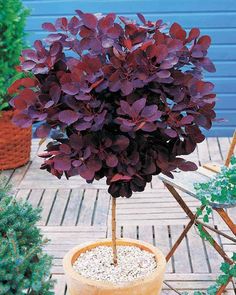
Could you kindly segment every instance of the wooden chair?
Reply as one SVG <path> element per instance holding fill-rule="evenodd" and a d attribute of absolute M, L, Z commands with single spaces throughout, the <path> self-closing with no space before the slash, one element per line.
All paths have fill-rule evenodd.
<path fill-rule="evenodd" d="M 196 198 L 196 193 L 194 187 L 194 183 L 206 182 L 218 172 L 220 171 L 220 166 L 216 164 L 207 164 L 200 168 L 196 171 L 192 172 L 179 173 L 175 173 L 174 179 L 164 175 L 160 175 L 159 177 L 162 181 L 171 194 L 186 213 L 190 220 L 181 234 L 166 257 L 167 262 L 169 261 L 188 232 L 193 225 L 202 225 L 203 230 L 211 239 L 212 243 L 211 243 L 215 250 L 223 257 L 224 261 L 230 264 L 234 263 L 230 257 L 226 253 L 220 244 L 216 240 L 215 241 L 209 232 L 210 230 L 236 243 L 236 225 L 227 213 L 226 208 L 236 207 L 236 203 L 227 203 L 223 204 L 215 203 L 211 203 L 212 209 L 217 212 L 225 223 L 232 233 L 233 237 L 220 230 L 219 230 L 214 227 L 204 223 L 197 218 L 197 214 L 193 212 L 188 206 L 184 200 L 184 199 L 177 190 L 188 194 L 195 198 Z M 231 157 L 233 154 L 236 144 L 236 133 L 235 131 L 233 138 L 225 163 L 225 166 L 229 166 Z M 229 283 L 232 279 L 232 276 L 226 284 L 219 288 L 216 294 L 219 295 L 223 293 Z M 200 207 L 203 211 L 204 206 Z"/>

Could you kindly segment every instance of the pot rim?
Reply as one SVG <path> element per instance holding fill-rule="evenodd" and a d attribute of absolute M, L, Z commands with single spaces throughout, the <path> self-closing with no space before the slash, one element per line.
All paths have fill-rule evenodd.
<path fill-rule="evenodd" d="M 74 260 L 80 255 L 76 256 L 79 251 L 81 252 L 86 251 L 93 248 L 104 245 L 110 244 L 113 241 L 110 239 L 103 239 L 91 242 L 84 243 L 71 249 L 65 256 L 63 260 L 63 266 L 65 274 L 71 278 L 77 281 L 81 281 L 85 284 L 91 286 L 101 287 L 111 289 L 109 288 L 119 289 L 123 287 L 136 287 L 142 284 L 148 283 L 156 279 L 156 277 L 161 276 L 164 274 L 166 266 L 166 260 L 164 254 L 159 249 L 148 243 L 139 240 L 122 238 L 117 240 L 117 245 L 123 245 L 136 246 L 140 248 L 148 251 L 154 254 L 158 264 L 156 270 L 147 276 L 142 278 L 136 279 L 135 281 L 129 282 L 122 284 L 116 284 L 108 282 L 98 281 L 87 278 L 81 275 L 73 269 L 72 264 L 72 260 Z M 89 249 L 85 248 L 89 247 Z"/>

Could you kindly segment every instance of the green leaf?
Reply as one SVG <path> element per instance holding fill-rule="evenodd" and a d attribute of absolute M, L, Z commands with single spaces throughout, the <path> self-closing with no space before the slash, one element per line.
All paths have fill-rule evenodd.
<path fill-rule="evenodd" d="M 227 274 L 223 274 L 225 275 L 220 275 L 217 280 L 217 282 L 216 280 L 217 284 L 221 285 L 219 286 L 226 284 L 229 278 L 229 275 Z"/>
<path fill-rule="evenodd" d="M 216 284 L 211 286 L 207 289 L 207 294 L 211 295 L 215 295 L 218 289 L 218 288 Z"/>
<path fill-rule="evenodd" d="M 203 220 L 204 222 L 208 223 L 209 222 L 209 218 L 208 215 L 204 215 Z"/>
<path fill-rule="evenodd" d="M 225 262 L 221 264 L 220 270 L 226 274 L 229 272 L 230 268 L 230 264 L 226 262 Z"/>
<path fill-rule="evenodd" d="M 234 252 L 232 256 L 232 260 L 235 261 L 236 261 L 236 252 Z"/>

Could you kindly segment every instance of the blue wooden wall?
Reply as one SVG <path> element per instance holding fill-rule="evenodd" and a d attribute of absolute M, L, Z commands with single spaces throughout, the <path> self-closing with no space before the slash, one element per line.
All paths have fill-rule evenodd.
<path fill-rule="evenodd" d="M 205 134 L 209 136 L 231 136 L 236 126 L 236 0 L 136 0 L 24 0 L 24 4 L 31 9 L 31 15 L 28 19 L 26 30 L 28 34 L 28 39 L 30 43 L 39 38 L 44 38 L 46 33 L 42 31 L 41 24 L 48 21 L 52 22 L 58 17 L 63 16 L 72 17 L 76 8 L 88 12 L 100 12 L 105 13 L 112 12 L 136 19 L 135 12 L 142 12 L 148 19 L 153 20 L 160 18 L 167 22 L 172 22 L 177 21 L 186 29 L 193 27 L 200 27 L 202 34 L 209 34 L 212 38 L 213 44 L 209 52 L 209 55 L 215 63 L 218 73 L 209 74 L 205 77 L 215 83 L 218 100 L 216 108 L 218 118 L 224 118 L 226 122 L 215 123 L 213 129 Z"/>

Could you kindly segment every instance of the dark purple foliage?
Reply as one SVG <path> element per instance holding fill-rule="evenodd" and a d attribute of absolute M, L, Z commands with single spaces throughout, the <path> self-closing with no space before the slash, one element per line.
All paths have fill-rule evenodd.
<path fill-rule="evenodd" d="M 42 167 L 58 177 L 64 173 L 68 178 L 78 174 L 90 182 L 106 177 L 110 193 L 115 197 L 130 197 L 134 191 L 143 191 L 147 182 L 151 181 L 153 175 L 161 173 L 172 176 L 171 171 L 178 168 L 184 171 L 197 169 L 195 164 L 186 161 L 178 156 L 192 153 L 198 143 L 205 139 L 199 127 L 210 129 L 215 116 L 214 105 L 213 83 L 202 81 L 202 69 L 212 72 L 216 69 L 206 54 L 212 40 L 207 36 L 200 36 L 199 28 L 193 28 L 188 34 L 179 24 L 174 23 L 168 31 L 160 19 L 155 22 L 147 21 L 143 15 L 139 14 L 140 24 L 121 16 L 118 21 L 113 13 L 102 17 L 77 10 L 77 15 L 70 19 L 60 17 L 54 24 L 48 23 L 43 24 L 43 28 L 51 32 L 45 40 L 45 45 L 39 40 L 34 43 L 34 48 L 22 51 L 22 71 L 32 73 L 34 77 L 15 82 L 8 91 L 16 94 L 10 103 L 19 111 L 13 120 L 18 125 L 27 127 L 32 121 L 44 121 L 36 131 L 36 136 L 45 137 L 52 133 L 53 141 L 48 144 L 45 154 L 40 155 L 46 159 Z"/>

